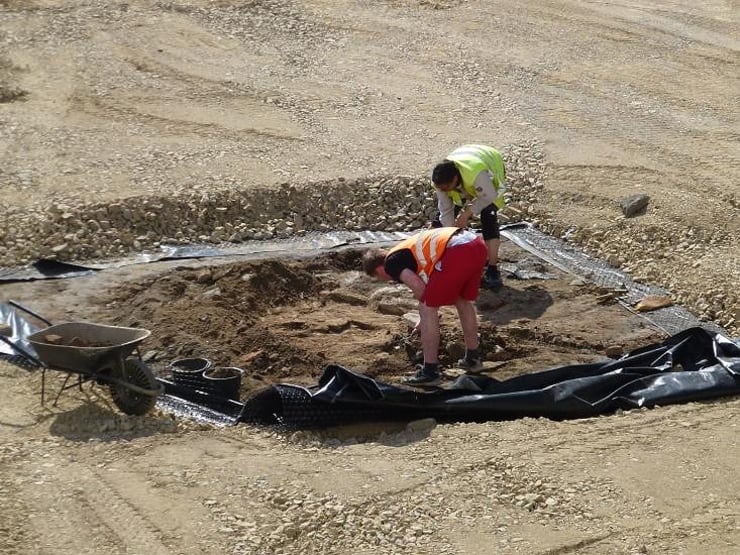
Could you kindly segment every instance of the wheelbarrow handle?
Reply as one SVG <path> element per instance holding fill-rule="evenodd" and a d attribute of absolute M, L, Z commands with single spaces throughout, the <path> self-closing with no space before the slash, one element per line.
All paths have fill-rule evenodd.
<path fill-rule="evenodd" d="M 43 317 L 37 313 L 12 300 L 8 300 L 8 304 L 29 314 L 40 320 L 45 323 L 49 326 L 53 325 L 49 320 Z"/>
<path fill-rule="evenodd" d="M 0 340 L 6 344 L 12 349 L 27 359 L 35 364 L 40 367 L 44 366 L 40 359 L 35 356 L 31 354 L 23 348 L 16 344 L 8 338 L 0 334 Z"/>

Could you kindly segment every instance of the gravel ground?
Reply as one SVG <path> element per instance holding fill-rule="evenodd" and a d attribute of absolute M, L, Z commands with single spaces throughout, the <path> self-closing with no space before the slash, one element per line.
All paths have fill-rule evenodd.
<path fill-rule="evenodd" d="M 643 280 L 662 287 L 696 315 L 740 336 L 740 221 L 737 98 L 738 8 L 730 2 L 667 0 L 645 5 L 635 3 L 414 1 L 361 2 L 307 1 L 60 2 L 0 1 L 0 266 L 17 266 L 44 256 L 66 261 L 104 260 L 173 244 L 237 242 L 333 229 L 410 230 L 425 224 L 433 208 L 427 176 L 433 164 L 462 142 L 488 143 L 504 152 L 510 189 L 504 222 L 529 221 Z M 536 420 L 453 426 L 416 423 L 404 429 L 287 437 L 250 429 L 208 430 L 161 415 L 129 420 L 96 411 L 100 400 L 42 410 L 29 400 L 40 386 L 12 367 L 0 364 L 0 494 L 6 500 L 0 521 L 0 548 L 7 553 L 378 553 L 738 553 L 737 496 L 726 484 L 737 482 L 736 402 L 695 404 L 569 423 Z M 637 193 L 650 197 L 646 212 L 626 218 L 619 201 Z"/>

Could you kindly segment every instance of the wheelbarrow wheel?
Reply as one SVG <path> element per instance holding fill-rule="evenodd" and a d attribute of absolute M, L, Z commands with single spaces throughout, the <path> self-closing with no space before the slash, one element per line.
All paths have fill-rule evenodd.
<path fill-rule="evenodd" d="M 113 401 L 120 410 L 129 415 L 144 415 L 156 405 L 156 395 L 149 395 L 137 392 L 121 383 L 112 383 L 109 387 Z M 129 358 L 124 361 L 123 375 L 119 375 L 120 371 L 114 373 L 114 377 L 142 389 L 153 391 L 158 389 L 158 384 L 153 374 L 146 364 L 135 358 Z"/>

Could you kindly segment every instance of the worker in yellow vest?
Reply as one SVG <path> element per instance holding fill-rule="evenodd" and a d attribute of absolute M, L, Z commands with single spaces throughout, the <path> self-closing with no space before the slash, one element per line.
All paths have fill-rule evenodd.
<path fill-rule="evenodd" d="M 480 214 L 483 238 L 488 249 L 487 265 L 480 285 L 489 289 L 497 290 L 503 285 L 498 265 L 498 255 L 500 244 L 500 237 L 497 212 L 505 206 L 504 194 L 506 174 L 502 157 L 496 149 L 488 146 L 476 144 L 469 144 L 458 147 L 433 169 L 432 181 L 437 193 L 438 214 L 431 227 L 448 226 L 466 228 L 473 214 Z"/>
<path fill-rule="evenodd" d="M 422 231 L 405 239 L 389 250 L 376 248 L 366 251 L 363 257 L 363 269 L 368 275 L 384 281 L 393 280 L 406 285 L 417 299 L 420 318 L 419 326 L 424 362 L 415 374 L 405 377 L 402 381 L 410 385 L 436 385 L 440 380 L 438 356 L 440 337 L 439 316 L 438 309 L 442 306 L 455 306 L 460 320 L 466 349 L 464 358 L 459 361 L 457 366 L 469 372 L 479 372 L 483 367 L 479 351 L 478 322 L 474 303 L 478 296 L 481 278 L 488 251 L 483 240 L 471 231 L 455 227 L 442 227 Z"/>

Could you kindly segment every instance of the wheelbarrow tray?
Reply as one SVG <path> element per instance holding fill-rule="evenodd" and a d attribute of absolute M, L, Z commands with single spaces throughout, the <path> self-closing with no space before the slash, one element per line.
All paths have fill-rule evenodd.
<path fill-rule="evenodd" d="M 109 364 L 124 360 L 138 345 L 152 333 L 147 329 L 112 326 L 81 322 L 71 322 L 53 325 L 27 336 L 28 341 L 35 349 L 39 360 L 47 367 L 89 374 L 94 374 Z M 60 344 L 49 343 L 45 337 L 51 335 L 60 336 Z M 76 337 L 91 346 L 81 346 L 69 345 Z"/>

